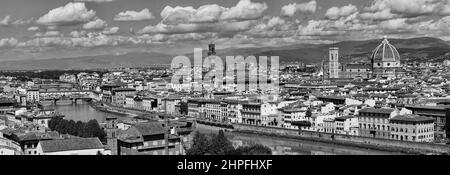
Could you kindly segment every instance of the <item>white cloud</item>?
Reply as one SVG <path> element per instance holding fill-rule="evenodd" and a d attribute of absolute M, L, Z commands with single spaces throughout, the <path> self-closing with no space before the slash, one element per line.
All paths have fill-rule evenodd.
<path fill-rule="evenodd" d="M 110 35 L 118 33 L 118 32 L 120 28 L 118 27 L 113 27 L 111 28 L 105 28 L 102 33 L 106 35 Z"/>
<path fill-rule="evenodd" d="M 43 36 L 39 37 L 29 40 L 21 42 L 17 42 L 17 39 L 15 45 L 13 41 L 5 40 L 0 40 L 0 44 L 4 47 L 13 44 L 15 46 L 25 48 L 33 48 L 56 47 L 68 48 L 83 47 L 93 47 L 110 46 L 114 46 L 130 44 L 146 44 L 148 39 L 134 37 L 116 36 L 111 35 L 106 35 L 100 32 L 92 32 L 86 33 L 86 31 L 72 31 L 70 37 L 56 36 Z"/>
<path fill-rule="evenodd" d="M 186 7 L 175 6 L 177 7 L 166 6 L 163 10 L 162 10 L 160 14 L 163 19 L 164 24 L 176 24 L 185 23 L 183 24 L 192 23 L 205 23 L 210 22 L 208 23 L 216 22 L 218 21 L 224 9 L 224 8 L 219 6 L 215 4 L 210 4 L 206 5 L 200 6 L 197 10 L 190 6 Z"/>
<path fill-rule="evenodd" d="M 36 21 L 38 24 L 49 25 L 67 25 L 78 24 L 86 22 L 92 20 L 95 16 L 96 12 L 93 10 L 88 10 L 85 5 L 84 3 L 74 3 L 70 2 L 64 6 L 59 7 L 51 10 L 46 14 L 42 16 Z"/>
<path fill-rule="evenodd" d="M 330 30 L 326 29 L 330 26 L 330 21 L 326 20 L 309 20 L 307 24 L 305 25 L 299 25 L 298 28 L 298 35 L 305 36 L 321 36 L 334 35 L 341 34 L 342 32 L 334 30 Z"/>
<path fill-rule="evenodd" d="M 236 5 L 236 6 L 229 8 L 225 8 L 225 9 L 220 18 L 222 20 L 252 20 L 261 18 L 264 14 L 265 11 L 267 10 L 268 6 L 264 3 L 251 2 L 251 0 L 240 0 Z"/>
<path fill-rule="evenodd" d="M 209 4 L 201 6 L 196 9 L 191 6 L 184 7 L 178 6 L 175 7 L 167 6 L 162 10 L 160 14 L 163 20 L 161 21 L 165 24 L 170 25 L 186 24 L 203 23 L 218 23 L 226 21 L 240 21 L 253 20 L 261 18 L 268 7 L 265 3 L 257 3 L 250 0 L 240 0 L 235 6 L 228 8 L 220 6 L 216 4 Z"/>
<path fill-rule="evenodd" d="M 73 0 L 76 2 L 94 2 L 98 3 L 111 2 L 116 1 L 114 0 Z"/>
<path fill-rule="evenodd" d="M 277 17 L 266 18 L 266 17 L 259 23 L 252 27 L 251 30 L 248 31 L 242 34 L 247 35 L 254 37 L 263 38 L 277 38 L 282 37 L 293 36 L 295 33 L 296 28 L 294 23 L 291 21 L 277 16 Z"/>
<path fill-rule="evenodd" d="M 83 27 L 83 29 L 90 30 L 96 30 L 105 29 L 103 28 L 107 27 L 107 23 L 103 20 L 98 18 L 94 20 L 84 24 Z"/>
<path fill-rule="evenodd" d="M 74 38 L 78 38 L 83 37 L 87 35 L 87 32 L 83 30 L 79 31 L 72 31 L 69 35 Z"/>
<path fill-rule="evenodd" d="M 447 3 L 442 5 L 438 6 L 436 11 L 438 11 L 438 14 L 441 15 L 445 16 L 450 15 L 450 1 L 447 1 Z"/>
<path fill-rule="evenodd" d="M 15 20 L 15 21 L 11 23 L 14 25 L 24 25 L 31 24 L 32 23 L 34 19 L 32 18 L 27 20 L 21 19 Z"/>
<path fill-rule="evenodd" d="M 368 20 L 383 20 L 392 19 L 396 17 L 397 15 L 391 13 L 390 9 L 385 9 L 381 11 L 371 12 L 367 12 L 360 14 L 361 19 Z"/>
<path fill-rule="evenodd" d="M 425 21 L 417 23 L 417 25 L 413 28 L 417 28 L 420 33 L 427 34 L 431 34 L 432 36 L 441 37 L 449 37 L 450 33 L 450 29 L 449 31 L 450 25 L 450 16 L 446 16 L 438 20 L 433 20 Z"/>
<path fill-rule="evenodd" d="M 57 30 L 59 28 L 56 26 L 47 26 L 47 30 Z"/>
<path fill-rule="evenodd" d="M 137 32 L 140 34 L 148 34 L 146 33 L 155 34 L 159 33 L 164 34 L 174 34 L 197 33 L 215 32 L 220 33 L 230 33 L 244 31 L 249 30 L 253 23 L 252 21 L 241 21 L 237 22 L 232 22 L 210 23 L 188 24 L 167 25 L 162 23 L 153 26 L 151 25 L 147 26 L 139 31 Z"/>
<path fill-rule="evenodd" d="M 195 13 L 194 15 L 193 13 L 193 20 L 190 21 L 192 22 L 200 23 L 205 22 L 216 22 L 219 20 L 220 16 L 223 12 L 224 8 L 214 4 L 215 5 L 208 5 L 200 6 Z"/>
<path fill-rule="evenodd" d="M 35 37 L 51 37 L 60 36 L 60 32 L 58 31 L 47 31 L 44 33 L 39 32 L 35 34 Z"/>
<path fill-rule="evenodd" d="M 161 22 L 155 25 L 149 25 L 138 31 L 138 34 L 161 34 L 168 35 L 181 34 L 196 33 L 204 35 L 206 33 L 214 33 L 223 36 L 230 36 L 240 32 L 249 30 L 258 21 L 255 19 L 261 19 L 265 10 L 267 9 L 267 5 L 264 3 L 256 3 L 249 0 L 240 0 L 236 5 L 230 8 L 226 8 L 215 4 L 209 4 L 201 6 L 196 9 L 191 6 L 185 7 L 175 6 L 177 7 L 166 6 L 160 13 L 162 20 Z"/>
<path fill-rule="evenodd" d="M 384 29 L 391 30 L 405 29 L 409 27 L 409 26 L 406 22 L 407 19 L 405 18 L 396 18 L 398 19 L 393 19 L 385 21 L 383 21 L 380 23 L 380 27 Z"/>
<path fill-rule="evenodd" d="M 39 27 L 36 26 L 32 26 L 28 28 L 27 31 L 30 31 L 34 32 L 39 30 Z"/>
<path fill-rule="evenodd" d="M 433 14 L 438 14 L 443 15 L 450 14 L 447 7 L 450 7 L 450 2 L 447 0 L 374 0 L 371 5 L 364 9 L 371 12 L 376 12 L 376 11 L 380 12 L 389 9 L 392 13 L 402 15 L 405 17 L 413 17 L 422 15 Z"/>
<path fill-rule="evenodd" d="M 114 17 L 114 20 L 119 21 L 137 21 L 150 20 L 155 18 L 151 12 L 150 12 L 148 8 L 146 8 L 140 11 L 141 12 L 135 11 L 129 11 L 121 12 Z"/>
<path fill-rule="evenodd" d="M 311 2 L 299 3 L 301 4 L 294 3 L 283 6 L 281 10 L 281 15 L 284 16 L 293 17 L 296 12 L 309 13 L 315 13 L 317 9 L 317 2 L 315 1 L 309 1 Z"/>
<path fill-rule="evenodd" d="M 337 19 L 341 17 L 346 17 L 357 12 L 358 12 L 358 10 L 356 6 L 351 4 L 348 4 L 348 5 L 340 7 L 332 7 L 327 10 L 325 14 L 326 17 L 330 19 Z"/>
<path fill-rule="evenodd" d="M 175 6 L 177 7 L 166 6 L 161 12 L 162 21 L 156 25 L 149 25 L 137 32 L 140 34 L 163 34 L 168 35 L 181 34 L 196 33 L 204 35 L 206 33 L 214 33 L 219 35 L 228 37 L 240 32 L 249 30 L 257 21 L 256 19 L 262 18 L 265 10 L 267 9 L 267 5 L 264 3 L 256 3 L 249 0 L 240 0 L 236 5 L 230 8 L 226 8 L 215 4 L 209 4 L 201 6 L 196 9 L 190 6 L 186 7 Z"/>
<path fill-rule="evenodd" d="M 10 47 L 14 47 L 18 44 L 18 40 L 14 38 L 2 38 L 4 39 L 0 39 L 0 48 L 5 48 L 6 46 L 6 48 Z"/>
<path fill-rule="evenodd" d="M 0 22 L 0 26 L 8 26 L 11 22 L 11 17 L 10 16 L 6 16 L 2 19 L 0 18 L 1 19 Z"/>

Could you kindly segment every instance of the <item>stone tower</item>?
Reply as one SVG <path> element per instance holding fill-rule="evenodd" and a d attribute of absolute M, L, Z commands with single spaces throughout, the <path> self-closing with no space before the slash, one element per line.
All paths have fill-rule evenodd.
<path fill-rule="evenodd" d="M 118 151 L 117 134 L 117 129 L 118 131 L 117 124 L 117 118 L 113 117 L 107 117 L 106 120 L 106 126 L 107 144 L 108 146 L 111 150 L 111 155 L 118 155 Z"/>
<path fill-rule="evenodd" d="M 208 56 L 215 55 L 216 55 L 215 48 L 215 44 L 211 44 L 213 43 L 209 44 L 209 47 Z"/>
<path fill-rule="evenodd" d="M 339 78 L 339 48 L 335 47 L 331 47 L 333 48 L 329 48 L 329 67 L 328 71 L 329 75 L 329 78 Z"/>

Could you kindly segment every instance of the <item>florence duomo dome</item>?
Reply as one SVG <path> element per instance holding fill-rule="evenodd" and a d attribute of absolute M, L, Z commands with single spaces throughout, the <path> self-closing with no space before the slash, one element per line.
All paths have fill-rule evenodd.
<path fill-rule="evenodd" d="M 373 76 L 376 77 L 393 78 L 398 76 L 398 74 L 402 72 L 400 69 L 401 68 L 400 55 L 396 48 L 391 44 L 389 42 L 386 35 L 380 45 L 377 46 L 373 51 L 371 57 L 372 66 L 373 72 Z"/>

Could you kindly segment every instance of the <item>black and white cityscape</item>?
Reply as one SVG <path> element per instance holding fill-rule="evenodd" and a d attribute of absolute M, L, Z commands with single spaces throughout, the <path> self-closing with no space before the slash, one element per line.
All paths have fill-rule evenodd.
<path fill-rule="evenodd" d="M 450 114 L 450 0 L 192 0 L 0 0 L 0 155 L 448 155 L 450 151 L 450 120 L 445 120 Z"/>

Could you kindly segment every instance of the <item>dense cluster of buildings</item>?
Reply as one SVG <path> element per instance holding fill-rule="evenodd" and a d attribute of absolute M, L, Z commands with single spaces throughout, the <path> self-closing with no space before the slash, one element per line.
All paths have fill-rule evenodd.
<path fill-rule="evenodd" d="M 227 125 L 245 125 L 355 136 L 390 140 L 437 143 L 446 142 L 446 115 L 450 102 L 450 64 L 438 64 L 401 62 L 400 54 L 385 37 L 368 58 L 371 62 L 347 63 L 339 61 L 339 48 L 335 47 L 329 48 L 329 60 L 321 65 L 301 65 L 302 68 L 318 68 L 314 71 L 301 74 L 291 69 L 281 72 L 279 77 L 268 76 L 268 80 L 279 79 L 279 91 L 273 94 L 273 89 L 260 90 L 258 82 L 246 81 L 242 84 L 226 84 L 210 87 L 206 91 L 202 83 L 181 83 L 190 77 L 184 77 L 177 81 L 172 81 L 172 74 L 177 70 L 166 68 L 153 69 L 145 68 L 130 68 L 110 70 L 103 74 L 93 73 L 65 74 L 60 76 L 59 81 L 34 79 L 28 82 L 20 82 L 11 77 L 0 78 L 0 83 L 3 87 L 2 96 L 0 100 L 0 130 L 2 134 L 0 146 L 4 152 L 9 154 L 15 149 L 24 154 L 72 154 L 73 148 L 84 150 L 82 154 L 116 154 L 123 155 L 146 154 L 158 155 L 163 154 L 184 154 L 192 139 L 191 131 L 196 123 L 191 121 Z M 137 111 L 148 114 L 153 120 L 142 120 L 120 121 L 110 117 L 103 125 L 107 135 L 107 141 L 102 144 L 94 138 L 85 138 L 69 137 L 48 131 L 48 120 L 60 114 L 54 111 L 40 110 L 36 104 L 45 105 L 48 101 L 56 103 L 65 99 L 74 102 L 88 99 L 100 105 L 113 109 Z M 192 70 L 194 74 L 204 74 L 205 70 L 194 66 Z M 214 45 L 209 45 L 209 55 L 215 55 Z M 11 133 L 11 128 L 28 131 L 21 135 L 16 131 Z M 56 148 L 51 145 L 67 145 L 65 149 Z M 246 73 L 255 71 L 246 66 Z M 237 79 L 235 75 L 223 79 Z M 244 86 L 243 91 L 236 86 Z M 200 86 L 200 92 L 194 86 Z"/>
<path fill-rule="evenodd" d="M 64 74 L 60 76 L 59 80 L 50 80 L 33 78 L 29 81 L 21 81 L 14 77 L 1 77 L 0 114 L 0 155 L 95 155 L 100 154 L 104 155 L 165 154 L 179 155 L 184 153 L 189 148 L 192 141 L 192 131 L 193 123 L 186 120 L 159 120 L 162 112 L 143 119 L 118 120 L 109 118 L 105 121 L 99 121 L 107 136 L 105 141 L 98 138 L 83 138 L 50 130 L 49 121 L 57 117 L 65 117 L 65 115 L 50 108 L 49 105 L 62 105 L 91 102 L 96 104 L 101 103 L 128 108 L 144 110 L 157 110 L 161 109 L 169 114 L 175 110 L 175 98 L 169 99 L 163 98 L 164 94 L 158 94 L 157 98 L 150 98 L 147 94 L 149 89 L 158 90 L 166 89 L 165 81 L 161 78 L 167 70 L 150 70 L 146 72 L 127 69 L 123 70 L 112 70 L 105 74 L 92 73 Z M 130 106 L 129 95 L 133 96 L 133 105 Z M 134 101 L 140 101 L 145 103 L 135 103 Z"/>

